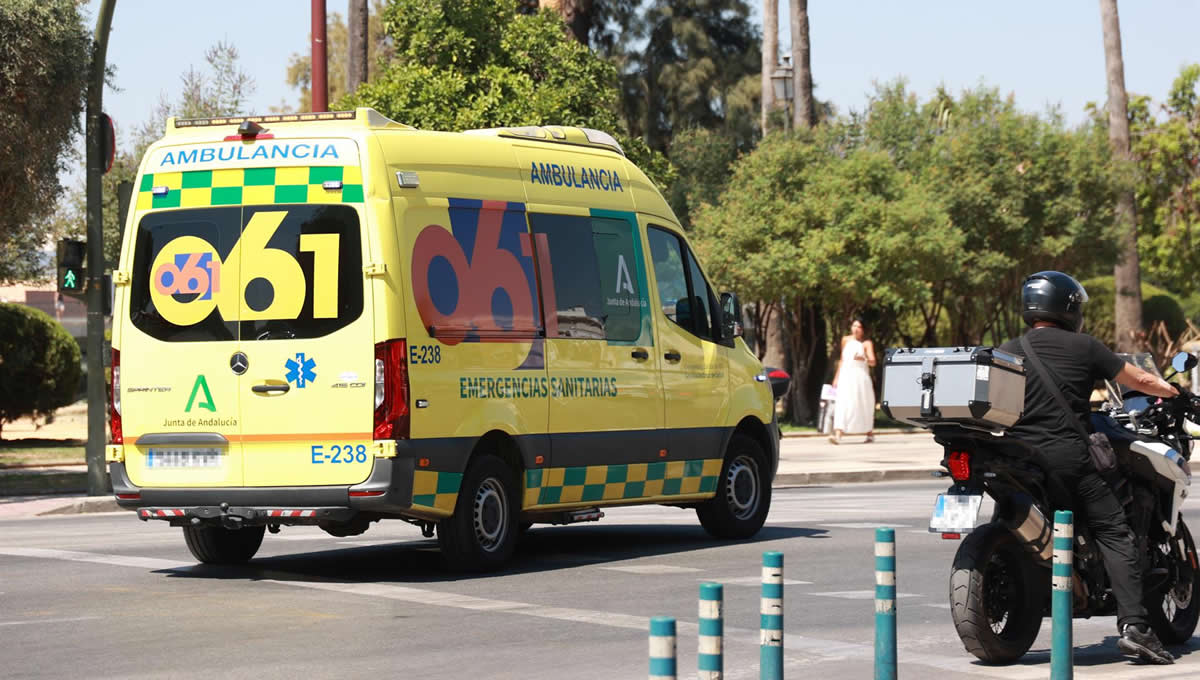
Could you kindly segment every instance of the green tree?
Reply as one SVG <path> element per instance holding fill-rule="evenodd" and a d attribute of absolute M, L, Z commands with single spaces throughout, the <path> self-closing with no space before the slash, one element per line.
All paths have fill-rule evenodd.
<path fill-rule="evenodd" d="M 0 303 L 0 432 L 5 423 L 27 416 L 45 416 L 62 406 L 72 403 L 79 388 L 81 375 L 80 350 L 78 344 L 61 325 L 39 310 L 24 305 Z"/>
<path fill-rule="evenodd" d="M 826 328 L 824 310 L 837 319 L 865 307 L 901 307 L 915 305 L 930 298 L 932 282 L 956 270 L 962 256 L 963 235 L 951 224 L 935 194 L 894 164 L 885 151 L 864 147 L 846 149 L 838 144 L 844 131 L 831 128 L 768 136 L 757 149 L 736 163 L 729 186 L 718 203 L 701 205 L 695 216 L 696 242 L 710 273 L 720 286 L 736 290 L 747 299 L 783 300 L 794 382 L 790 415 L 804 422 L 811 417 L 814 404 L 810 378 L 814 364 L 822 365 Z"/>
<path fill-rule="evenodd" d="M 643 137 L 651 148 L 662 151 L 669 149 L 674 133 L 693 128 L 720 129 L 736 139 L 740 149 L 749 150 L 759 135 L 761 75 L 761 40 L 756 28 L 749 22 L 750 4 L 747 0 L 652 0 L 644 4 L 639 12 L 629 14 L 621 42 L 613 48 L 613 61 L 621 70 L 623 112 L 631 133 Z"/>
<path fill-rule="evenodd" d="M 374 80 L 337 103 L 339 108 L 369 106 L 392 118 L 422 129 L 457 131 L 486 127 L 555 124 L 586 126 L 615 133 L 628 154 L 661 187 L 673 181 L 671 165 L 636 139 L 624 134 L 617 112 L 616 72 L 613 66 L 564 34 L 560 16 L 546 9 L 535 15 L 517 14 L 515 0 L 393 0 L 383 12 L 383 25 L 396 51 L 393 60 Z"/>
<path fill-rule="evenodd" d="M 1019 112 L 1011 100 L 983 87 L 954 96 L 941 91 L 924 103 L 898 82 L 879 88 L 867 111 L 827 122 L 812 130 L 765 137 L 757 149 L 736 162 L 728 187 L 717 202 L 692 212 L 695 233 L 714 277 L 749 300 L 783 300 L 795 391 L 789 406 L 793 418 L 806 420 L 824 374 L 826 333 L 840 331 L 852 314 L 873 321 L 873 336 L 881 347 L 896 339 L 906 345 L 969 344 L 1006 339 L 1020 332 L 1019 288 L 1025 274 L 1048 268 L 1064 269 L 1086 278 L 1111 266 L 1114 255 L 1110 234 L 1113 189 L 1105 131 L 1091 125 L 1072 131 L 1053 113 L 1041 116 Z"/>
<path fill-rule="evenodd" d="M 1163 104 L 1157 106 L 1147 97 L 1134 97 L 1130 103 L 1133 151 L 1138 170 L 1139 247 L 1142 269 L 1147 278 L 1172 290 L 1193 291 L 1200 289 L 1200 86 L 1200 63 L 1183 66 Z"/>
<path fill-rule="evenodd" d="M 1024 275 L 1053 267 L 1087 277 L 1112 264 L 1115 252 L 1111 236 L 1113 189 L 1105 131 L 1091 124 L 1071 131 L 1054 112 L 1041 116 L 1020 112 L 1011 99 L 983 86 L 963 93 L 957 99 L 942 90 L 924 104 L 908 93 L 901 82 L 881 88 L 861 124 L 848 127 L 847 143 L 879 144 L 900 167 L 914 173 L 937 196 L 955 226 L 965 234 L 965 259 L 960 270 L 934 286 L 933 294 L 921 311 L 924 327 L 917 344 L 965 344 L 1006 339 L 1019 333 L 1022 327 L 1017 301 Z"/>
<path fill-rule="evenodd" d="M 730 179 L 730 168 L 740 154 L 735 140 L 721 132 L 702 128 L 693 128 L 676 134 L 669 151 L 679 176 L 666 193 L 669 203 L 685 229 L 690 229 L 692 222 L 691 213 L 694 206 L 704 202 L 713 203 L 725 189 Z"/>
<path fill-rule="evenodd" d="M 43 273 L 41 253 L 55 234 L 49 233 L 47 216 L 63 191 L 57 178 L 75 156 L 73 145 L 81 128 L 91 41 L 75 0 L 6 0 L 0 4 L 0 186 L 0 281 L 34 278 Z"/>

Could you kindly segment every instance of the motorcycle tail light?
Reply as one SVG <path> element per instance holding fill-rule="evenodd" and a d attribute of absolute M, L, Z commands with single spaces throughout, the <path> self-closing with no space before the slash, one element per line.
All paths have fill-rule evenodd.
<path fill-rule="evenodd" d="M 957 481 L 967 481 L 970 477 L 970 457 L 968 452 L 962 451 L 951 452 L 949 456 L 948 465 L 951 476 Z"/>

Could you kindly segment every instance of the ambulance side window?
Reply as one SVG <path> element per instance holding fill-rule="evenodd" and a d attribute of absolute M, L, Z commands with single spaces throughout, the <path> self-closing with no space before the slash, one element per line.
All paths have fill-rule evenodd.
<path fill-rule="evenodd" d="M 715 302 L 711 290 L 702 276 L 697 261 L 678 236 L 659 228 L 651 227 L 648 231 L 651 253 L 659 294 L 659 303 L 664 314 L 669 320 L 696 336 L 706 340 L 715 341 L 714 328 L 719 328 L 719 324 L 714 323 Z"/>
<path fill-rule="evenodd" d="M 542 281 L 543 295 L 550 296 L 545 289 L 548 283 L 552 283 L 557 325 L 557 334 L 549 337 L 587 339 L 605 339 L 606 315 L 590 217 L 529 213 L 529 220 L 534 235 L 546 235 L 553 282 Z"/>
<path fill-rule="evenodd" d="M 605 326 L 607 338 L 611 343 L 653 344 L 648 317 L 648 302 L 638 236 L 633 223 L 622 219 L 592 217 L 592 236 L 600 279 L 606 322 Z"/>

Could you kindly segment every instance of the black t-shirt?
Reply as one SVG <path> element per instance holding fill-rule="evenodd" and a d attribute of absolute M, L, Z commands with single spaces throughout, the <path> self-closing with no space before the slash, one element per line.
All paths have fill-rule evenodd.
<path fill-rule="evenodd" d="M 1057 327 L 1042 327 L 1029 330 L 1026 335 L 1045 368 L 1055 378 L 1073 413 L 1064 414 L 1052 394 L 1045 387 L 1031 362 L 1025 361 L 1026 390 L 1023 416 L 1007 433 L 1043 450 L 1081 449 L 1087 445 L 1080 439 L 1076 426 L 1068 419 L 1080 417 L 1085 424 L 1090 409 L 1089 400 L 1095 381 L 1114 378 L 1126 363 L 1102 343 L 1089 335 L 1067 331 Z M 1024 357 L 1025 353 L 1018 338 L 1001 345 L 1001 350 Z"/>

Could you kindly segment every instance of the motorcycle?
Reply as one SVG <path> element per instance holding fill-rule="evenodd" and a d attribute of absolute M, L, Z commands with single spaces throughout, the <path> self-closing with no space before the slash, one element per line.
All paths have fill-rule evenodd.
<path fill-rule="evenodd" d="M 1029 650 L 1050 610 L 1053 515 L 1056 500 L 1071 497 L 1030 448 L 1012 438 L 950 425 L 933 428 L 935 440 L 945 448 L 941 476 L 953 478 L 953 485 L 937 499 L 929 529 L 950 539 L 966 534 L 955 555 L 949 585 L 952 620 L 966 649 L 987 664 L 1012 664 Z M 1190 640 L 1200 619 L 1200 573 L 1194 540 L 1180 510 L 1189 490 L 1192 439 L 1185 424 L 1200 421 L 1200 398 L 1179 387 L 1180 396 L 1164 400 L 1131 390 L 1089 414 L 1093 430 L 1107 435 L 1116 454 L 1116 468 L 1103 475 L 1122 504 L 1136 540 L 1150 624 L 1164 644 L 1180 644 Z M 1115 615 L 1117 607 L 1110 580 L 1081 508 L 1076 508 L 1074 533 L 1073 608 L 1075 618 Z M 1194 356 L 1181 352 L 1172 360 L 1173 375 L 1190 370 L 1198 362 Z M 984 493 L 995 501 L 991 521 L 976 527 Z"/>

